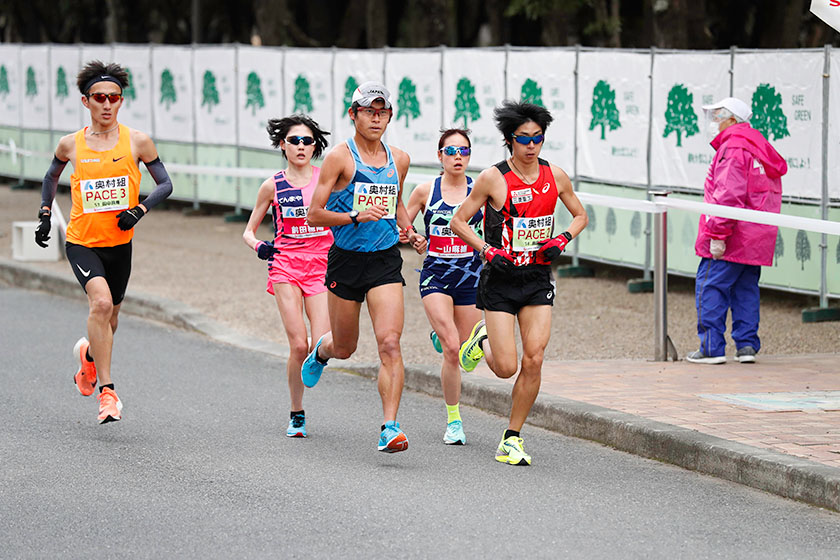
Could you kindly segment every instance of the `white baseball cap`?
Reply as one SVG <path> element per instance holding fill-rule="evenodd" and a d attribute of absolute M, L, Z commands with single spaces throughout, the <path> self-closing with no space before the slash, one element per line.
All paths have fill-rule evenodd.
<path fill-rule="evenodd" d="M 731 112 L 738 122 L 748 122 L 752 114 L 750 107 L 745 103 L 739 99 L 732 97 L 727 97 L 713 104 L 701 106 L 704 111 L 712 111 L 723 108 Z"/>
<path fill-rule="evenodd" d="M 392 108 L 391 99 L 391 95 L 388 89 L 380 83 L 373 81 L 368 81 L 357 87 L 352 96 L 352 103 L 357 103 L 361 106 L 368 107 L 377 99 L 381 99 L 384 103 L 384 108 L 388 109 Z"/>

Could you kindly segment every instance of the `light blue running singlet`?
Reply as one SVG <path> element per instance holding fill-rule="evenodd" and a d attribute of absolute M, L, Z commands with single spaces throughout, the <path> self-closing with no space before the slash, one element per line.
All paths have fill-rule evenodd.
<path fill-rule="evenodd" d="M 387 166 L 379 168 L 370 166 L 362 161 L 354 140 L 350 138 L 347 143 L 353 157 L 355 166 L 355 174 L 352 180 L 344 190 L 331 192 L 325 209 L 336 212 L 349 212 L 354 209 L 361 212 L 374 205 L 383 204 L 389 208 L 388 214 L 378 221 L 337 226 L 332 227 L 335 245 L 341 249 L 360 252 L 372 252 L 387 249 L 398 243 L 399 237 L 396 221 L 396 209 L 399 192 L 399 175 L 390 150 L 386 143 L 382 143 L 388 157 Z"/>

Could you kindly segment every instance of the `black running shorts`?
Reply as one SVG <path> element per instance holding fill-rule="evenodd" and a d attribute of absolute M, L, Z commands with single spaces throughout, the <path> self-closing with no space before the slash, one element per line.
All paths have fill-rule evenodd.
<path fill-rule="evenodd" d="M 394 245 L 390 248 L 374 252 L 360 252 L 344 250 L 334 245 L 329 250 L 325 284 L 331 292 L 342 299 L 363 302 L 368 291 L 378 286 L 395 283 L 406 285 L 401 273 L 402 263 L 402 257 L 398 246 Z"/>
<path fill-rule="evenodd" d="M 482 270 L 476 297 L 476 307 L 488 311 L 499 311 L 516 315 L 522 307 L 536 305 L 553 305 L 555 296 L 555 285 L 550 266 L 538 265 L 530 265 L 522 267 L 517 267 L 509 271 L 502 271 L 485 264 Z"/>
<path fill-rule="evenodd" d="M 98 277 L 104 277 L 109 287 L 114 305 L 120 304 L 124 298 L 131 271 L 132 242 L 112 247 L 88 247 L 67 242 L 65 246 L 67 258 L 76 277 L 83 289 L 91 278 Z"/>

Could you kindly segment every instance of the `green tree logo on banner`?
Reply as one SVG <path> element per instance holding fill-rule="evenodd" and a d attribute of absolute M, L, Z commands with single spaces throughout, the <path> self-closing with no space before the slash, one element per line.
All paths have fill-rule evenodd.
<path fill-rule="evenodd" d="M 668 137 L 672 132 L 676 132 L 677 142 L 677 147 L 681 147 L 682 135 L 684 132 L 687 138 L 698 133 L 697 116 L 693 107 L 693 96 L 683 84 L 675 84 L 669 92 L 667 102 L 667 108 L 665 112 L 665 117 L 666 125 L 664 131 L 663 137 Z"/>
<path fill-rule="evenodd" d="M 544 107 L 544 104 L 542 98 L 542 88 L 540 88 L 537 82 L 529 78 L 522 84 L 520 101 L 530 103 Z"/>
<path fill-rule="evenodd" d="M 206 104 L 208 107 L 208 113 L 210 113 L 215 105 L 219 105 L 219 94 L 216 85 L 216 78 L 212 71 L 206 70 L 203 76 L 202 101 L 201 105 L 202 107 Z"/>
<path fill-rule="evenodd" d="M 255 115 L 257 109 L 264 108 L 265 104 L 261 87 L 261 81 L 258 75 L 254 70 L 247 75 L 246 94 L 246 103 L 245 108 L 251 107 L 252 115 Z"/>
<path fill-rule="evenodd" d="M 128 79 L 128 84 L 123 91 L 123 96 L 127 103 L 131 101 L 136 99 L 136 90 L 134 86 L 134 79 L 132 74 L 129 68 L 125 67 L 124 69 L 127 75 Z"/>
<path fill-rule="evenodd" d="M 760 84 L 752 96 L 752 116 L 749 121 L 752 127 L 761 132 L 766 138 L 776 140 L 790 136 L 787 126 L 787 118 L 783 111 L 781 94 L 776 92 L 775 88 L 767 84 Z"/>
<path fill-rule="evenodd" d="M 463 129 L 469 128 L 469 120 L 476 120 L 480 119 L 480 110 L 479 105 L 475 97 L 475 88 L 468 78 L 464 77 L 458 81 L 456 91 L 455 106 L 456 112 L 453 120 L 456 121 L 460 118 L 464 119 Z"/>
<path fill-rule="evenodd" d="M 8 79 L 8 75 L 7 70 L 5 65 L 0 65 L 0 95 L 5 98 L 9 94 L 10 90 Z"/>
<path fill-rule="evenodd" d="M 609 238 L 616 233 L 617 229 L 617 224 L 615 212 L 612 208 L 609 208 L 607 213 L 606 222 L 606 232 Z"/>
<path fill-rule="evenodd" d="M 421 115 L 420 106 L 416 94 L 416 86 L 408 77 L 404 77 L 399 85 L 398 96 L 398 110 L 397 119 L 405 116 L 406 122 L 406 127 L 408 127 L 411 119 L 418 119 Z"/>
<path fill-rule="evenodd" d="M 589 236 L 597 230 L 597 225 L 595 209 L 592 205 L 588 204 L 584 206 L 588 217 L 588 224 L 586 228 L 588 234 L 587 237 L 591 237 Z"/>
<path fill-rule="evenodd" d="M 599 80 L 593 91 L 593 98 L 591 107 L 592 119 L 590 123 L 589 130 L 593 130 L 596 126 L 601 126 L 601 139 L 605 141 L 605 134 L 607 127 L 611 131 L 621 127 L 618 110 L 615 103 L 615 92 L 605 80 Z"/>
<path fill-rule="evenodd" d="M 27 68 L 26 75 L 26 97 L 32 97 L 37 96 L 38 91 L 35 73 L 34 69 L 31 66 Z"/>
<path fill-rule="evenodd" d="M 355 77 L 349 75 L 345 82 L 345 90 L 343 100 L 343 111 L 341 116 L 349 118 L 348 110 L 352 104 L 352 98 L 354 91 L 358 88 L 359 84 Z"/>
<path fill-rule="evenodd" d="M 173 76 L 170 70 L 167 68 L 162 71 L 161 76 L 161 83 L 160 90 L 161 94 L 160 103 L 165 106 L 166 110 L 170 109 L 172 103 L 176 103 L 177 99 Z"/>
<path fill-rule="evenodd" d="M 634 240 L 634 246 L 636 246 L 638 240 L 641 236 L 642 228 L 641 213 L 636 210 L 633 214 L 630 225 L 630 233 Z"/>
<path fill-rule="evenodd" d="M 311 112 L 313 109 L 312 97 L 311 97 L 309 81 L 301 74 L 296 78 L 293 98 L 294 102 L 294 107 L 293 112 Z"/>
<path fill-rule="evenodd" d="M 57 70 L 56 79 L 56 96 L 61 102 L 69 95 L 66 73 L 63 67 L 59 66 Z"/>
<path fill-rule="evenodd" d="M 781 229 L 777 229 L 777 235 L 776 242 L 774 250 L 774 265 L 778 267 L 778 259 L 784 256 L 784 242 L 781 233 Z"/>
<path fill-rule="evenodd" d="M 811 256 L 811 252 L 810 243 L 806 232 L 802 230 L 798 230 L 795 243 L 795 255 L 797 260 L 801 262 L 801 270 L 804 271 L 804 263 L 810 260 Z"/>

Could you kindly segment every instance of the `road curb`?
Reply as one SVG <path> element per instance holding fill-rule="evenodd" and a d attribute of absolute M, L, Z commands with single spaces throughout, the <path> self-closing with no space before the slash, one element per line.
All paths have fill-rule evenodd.
<path fill-rule="evenodd" d="M 840 511 L 840 470 L 803 459 L 722 439 L 693 430 L 663 423 L 602 407 L 547 394 L 540 394 L 528 418 L 529 424 L 574 437 L 590 440 L 640 456 L 668 463 L 832 510 Z M 276 343 L 244 336 L 182 303 L 132 291 L 126 296 L 122 309 L 128 313 L 201 333 L 218 341 L 284 358 L 288 357 L 288 348 Z M 0 258 L 0 278 L 11 285 L 83 300 L 83 294 L 74 278 L 6 259 Z M 500 380 L 482 378 L 463 374 L 461 402 L 504 416 L 509 414 L 511 385 Z M 438 366 L 408 365 L 405 369 L 406 388 L 436 396 L 442 396 Z M 328 368 L 374 378 L 378 375 L 378 364 L 353 364 L 344 362 Z"/>

